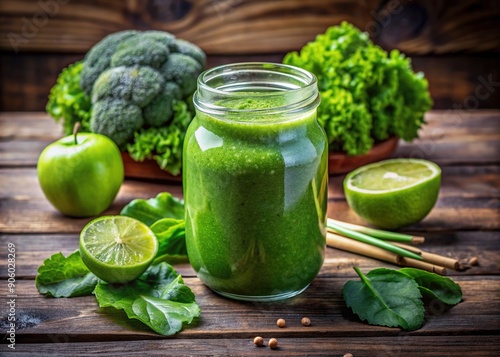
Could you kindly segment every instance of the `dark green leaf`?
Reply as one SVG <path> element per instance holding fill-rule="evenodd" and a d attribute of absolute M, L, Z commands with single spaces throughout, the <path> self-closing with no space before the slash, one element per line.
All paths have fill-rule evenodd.
<path fill-rule="evenodd" d="M 73 297 L 78 296 L 91 295 L 97 283 L 97 277 L 91 273 L 81 259 L 79 251 L 76 251 L 65 258 L 61 252 L 57 253 L 46 259 L 38 269 L 38 273 L 35 281 L 38 291 L 43 294 L 55 297 Z"/>
<path fill-rule="evenodd" d="M 401 327 L 407 330 L 414 330 L 418 328 L 422 325 L 424 317 L 424 310 L 420 292 L 417 284 L 413 279 L 398 271 L 382 268 L 373 270 L 365 276 L 357 267 L 354 268 L 360 277 L 362 281 L 349 281 L 344 285 L 343 292 L 343 296 L 346 303 L 363 321 L 367 321 L 370 324 L 387 326 L 392 327 Z"/>
<path fill-rule="evenodd" d="M 417 283 L 422 294 L 433 299 L 437 299 L 449 305 L 454 305 L 458 303 L 462 300 L 462 292 L 460 286 L 452 281 L 451 279 L 432 273 L 418 269 L 410 268 L 401 268 L 399 271 L 414 279 Z"/>
<path fill-rule="evenodd" d="M 156 197 L 147 200 L 143 199 L 136 199 L 132 201 L 123 208 L 120 214 L 137 219 L 150 226 L 157 221 L 163 218 L 172 218 L 180 220 L 184 218 L 184 203 L 167 192 L 159 193 Z"/>
<path fill-rule="evenodd" d="M 113 307 L 117 309 L 123 309 L 129 318 L 139 320 L 158 333 L 164 335 L 171 335 L 181 330 L 184 323 L 189 323 L 200 314 L 200 310 L 195 301 L 194 294 L 183 282 L 182 277 L 176 273 L 172 267 L 166 263 L 149 266 L 147 271 L 138 279 L 130 283 L 122 285 L 112 285 L 102 281 L 98 282 L 94 292 L 100 307 Z"/>
<path fill-rule="evenodd" d="M 187 252 L 185 238 L 185 221 L 171 218 L 165 218 L 157 221 L 151 225 L 151 229 L 156 236 L 159 242 L 159 247 L 157 257 L 167 254 L 172 255 L 187 256 Z"/>

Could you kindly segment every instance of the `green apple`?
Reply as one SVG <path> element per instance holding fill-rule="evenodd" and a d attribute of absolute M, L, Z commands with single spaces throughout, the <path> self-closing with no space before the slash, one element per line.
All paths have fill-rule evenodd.
<path fill-rule="evenodd" d="M 80 134 L 67 136 L 52 143 L 43 150 L 39 158 L 37 167 L 39 183 L 46 197 L 55 208 L 65 215 L 79 217 L 87 217 L 100 214 L 112 204 L 124 180 L 124 167 L 120 151 L 114 142 L 106 136 L 93 133 L 78 133 Z"/>

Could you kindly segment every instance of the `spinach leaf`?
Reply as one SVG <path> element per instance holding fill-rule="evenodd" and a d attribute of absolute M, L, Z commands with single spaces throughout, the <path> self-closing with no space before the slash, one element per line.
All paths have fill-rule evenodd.
<path fill-rule="evenodd" d="M 417 329 L 422 325 L 424 318 L 424 309 L 418 285 L 413 279 L 405 274 L 395 270 L 381 268 L 370 271 L 366 276 L 356 267 L 353 267 L 362 280 L 360 281 L 349 281 L 344 285 L 343 292 L 343 296 L 346 303 L 361 319 L 371 324 L 395 327 L 399 326 L 407 330 L 413 330 Z"/>
<path fill-rule="evenodd" d="M 421 294 L 433 299 L 437 299 L 448 305 L 455 305 L 461 301 L 462 297 L 462 292 L 460 286 L 452 281 L 451 279 L 432 273 L 418 269 L 412 268 L 403 268 L 398 270 L 417 281 Z"/>
<path fill-rule="evenodd" d="M 39 293 L 55 297 L 74 297 L 78 296 L 91 295 L 97 283 L 97 277 L 91 273 L 83 262 L 81 258 L 78 250 L 66 257 L 60 252 L 53 255 L 44 261 L 42 265 L 38 268 L 38 273 L 35 280 L 35 283 Z"/>
<path fill-rule="evenodd" d="M 139 278 L 127 284 L 119 285 L 112 285 L 100 280 L 94 291 L 97 300 L 100 307 L 113 307 L 117 309 L 123 309 L 129 318 L 139 320 L 158 333 L 164 335 L 171 335 L 181 330 L 184 323 L 191 323 L 200 313 L 200 309 L 190 288 L 184 284 L 181 276 L 167 263 L 149 266 L 147 271 Z"/>
<path fill-rule="evenodd" d="M 159 247 L 157 257 L 167 254 L 172 255 L 187 256 L 187 252 L 185 240 L 185 221 L 183 220 L 169 218 L 165 218 L 157 221 L 150 227 L 157 238 L 159 243 Z"/>
<path fill-rule="evenodd" d="M 156 197 L 147 200 L 143 199 L 134 199 L 123 208 L 120 214 L 137 219 L 150 226 L 157 221 L 163 218 L 172 218 L 180 220 L 184 218 L 184 203 L 167 192 L 161 192 Z"/>

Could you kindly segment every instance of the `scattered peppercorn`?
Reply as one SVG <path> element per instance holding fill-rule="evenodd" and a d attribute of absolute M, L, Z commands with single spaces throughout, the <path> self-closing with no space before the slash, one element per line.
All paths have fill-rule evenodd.
<path fill-rule="evenodd" d="M 307 317 L 303 317 L 301 320 L 301 324 L 304 326 L 310 326 L 311 324 L 311 322 L 309 318 Z"/>
<path fill-rule="evenodd" d="M 281 328 L 283 328 L 286 326 L 286 322 L 285 319 L 281 318 L 277 320 L 277 326 Z"/>
<path fill-rule="evenodd" d="M 271 349 L 276 349 L 278 346 L 278 342 L 276 338 L 272 338 L 270 339 L 268 344 Z"/>
<path fill-rule="evenodd" d="M 470 258 L 468 264 L 469 262 L 469 265 L 473 266 L 477 266 L 479 263 L 478 258 L 475 256 Z"/>
<path fill-rule="evenodd" d="M 264 345 L 264 339 L 262 337 L 258 336 L 254 338 L 253 343 L 257 346 L 259 347 Z"/>

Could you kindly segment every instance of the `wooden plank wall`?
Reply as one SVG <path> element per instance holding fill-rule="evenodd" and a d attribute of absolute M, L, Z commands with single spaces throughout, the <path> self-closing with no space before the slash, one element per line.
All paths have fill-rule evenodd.
<path fill-rule="evenodd" d="M 462 0 L 458 2 L 451 0 L 186 0 L 1 0 L 0 8 L 0 110 L 15 111 L 43 110 L 49 90 L 62 68 L 81 58 L 90 47 L 108 33 L 131 28 L 165 30 L 199 45 L 208 55 L 208 66 L 239 61 L 258 60 L 280 62 L 286 52 L 299 49 L 328 27 L 346 20 L 368 32 L 376 43 L 387 49 L 397 48 L 412 57 L 414 69 L 426 73 L 436 108 L 468 109 L 500 107 L 500 7 L 496 0 Z"/>

